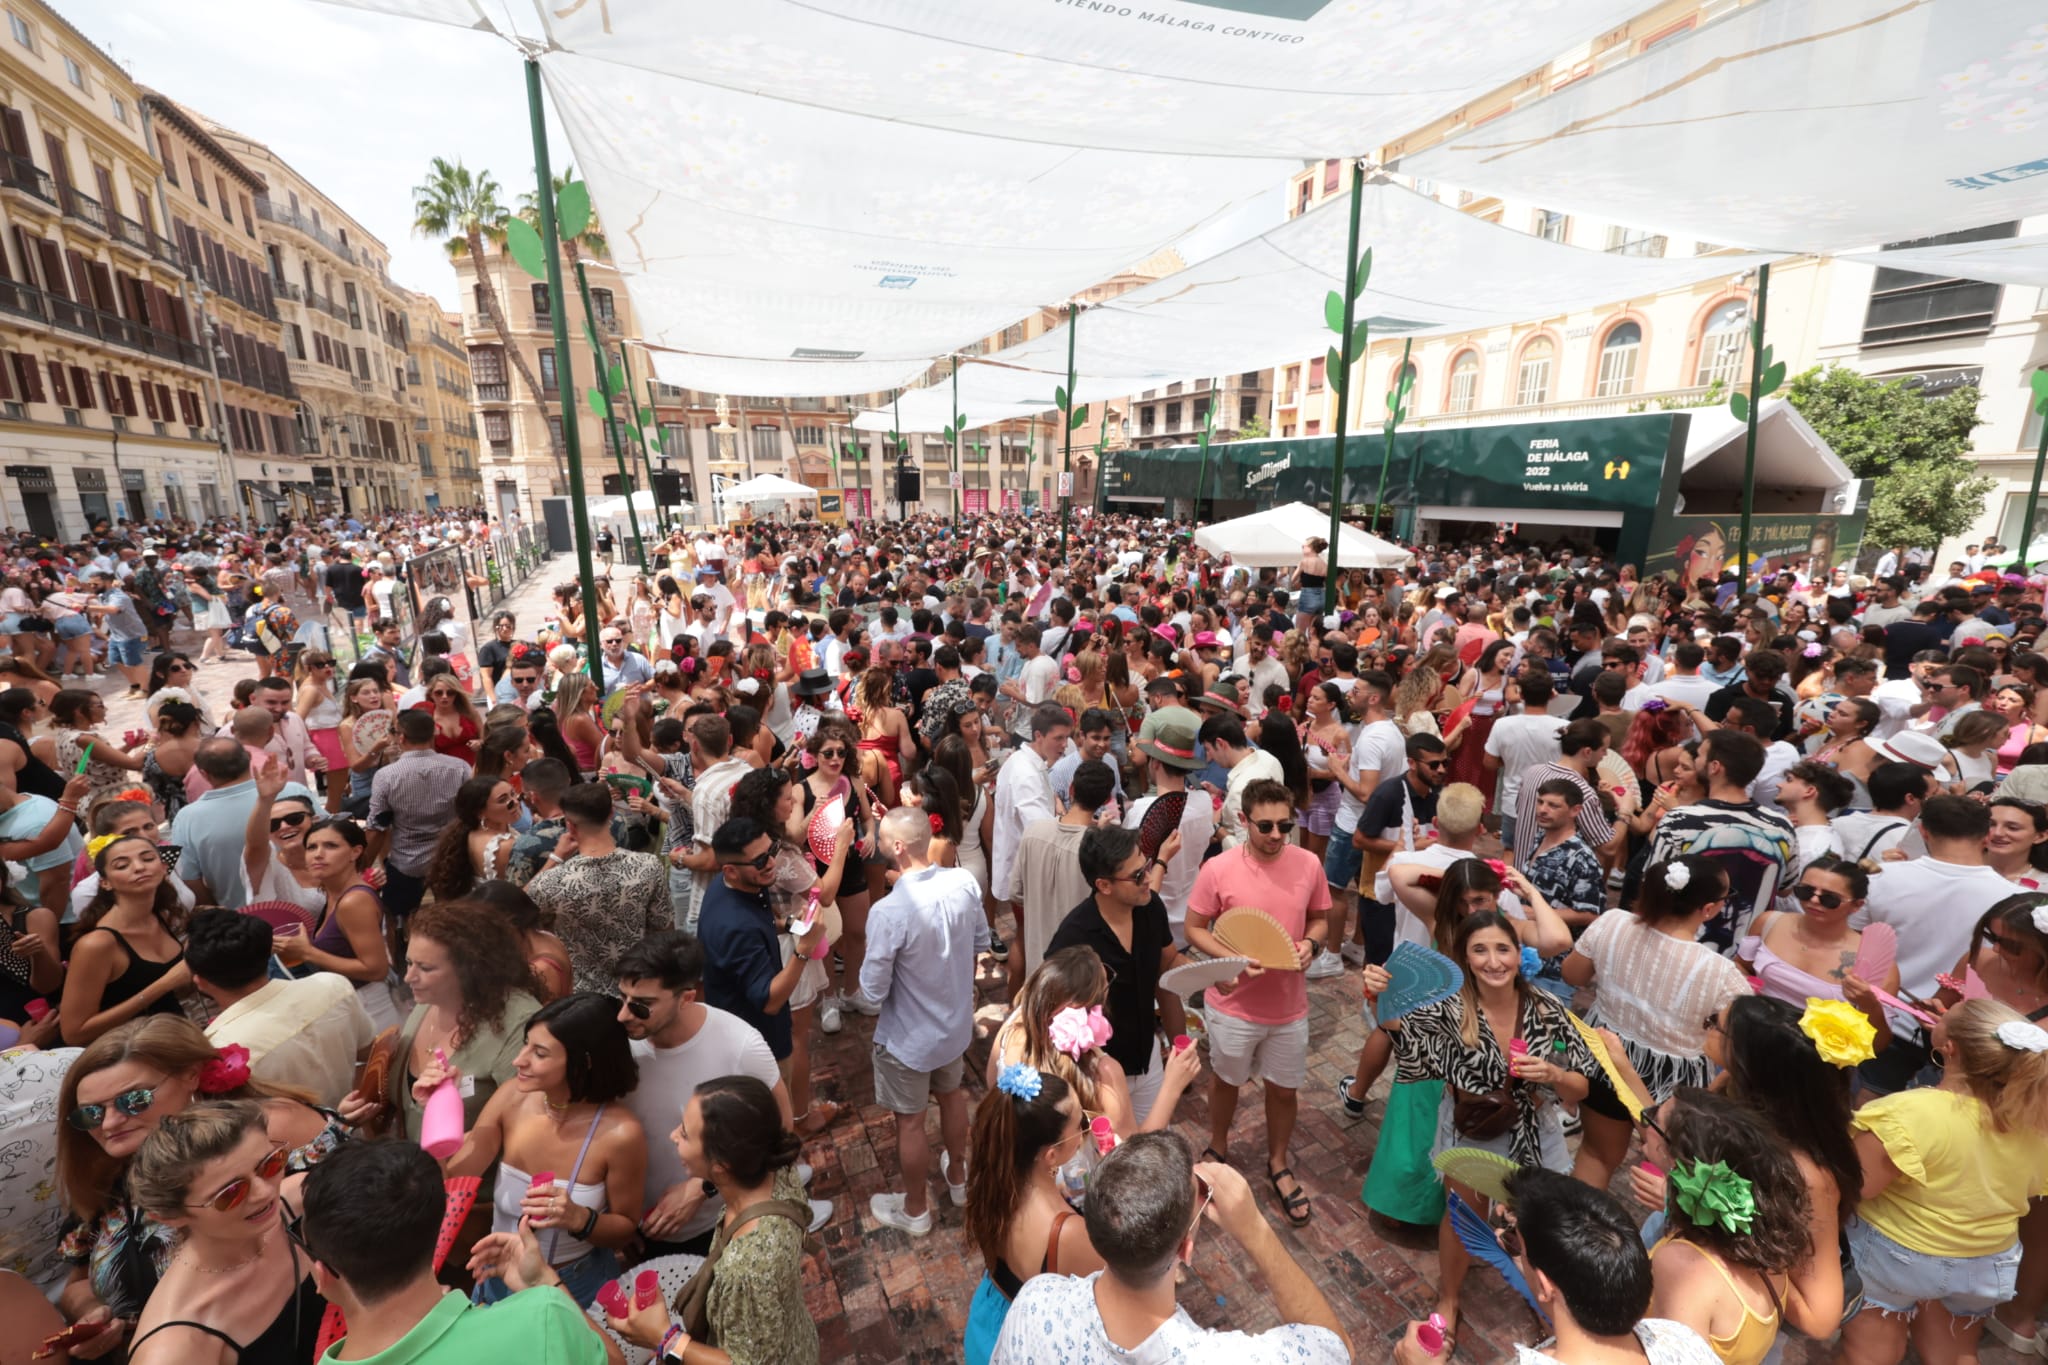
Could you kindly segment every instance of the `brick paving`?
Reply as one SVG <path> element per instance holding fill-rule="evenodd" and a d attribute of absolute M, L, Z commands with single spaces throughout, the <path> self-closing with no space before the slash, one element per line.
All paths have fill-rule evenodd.
<path fill-rule="evenodd" d="M 849 1011 L 841 1034 L 813 1038 L 814 1093 L 848 1106 L 835 1125 L 806 1144 L 804 1158 L 815 1167 L 811 1195 L 833 1201 L 834 1213 L 804 1271 L 805 1304 L 818 1324 L 822 1360 L 839 1365 L 933 1365 L 960 1360 L 967 1309 L 982 1271 L 981 1261 L 933 1168 L 934 1230 L 921 1240 L 875 1224 L 866 1212 L 870 1194 L 900 1187 L 892 1115 L 874 1104 L 868 1062 L 873 1020 Z M 1269 1223 L 1334 1304 L 1360 1362 L 1384 1361 L 1409 1319 L 1426 1317 L 1436 1295 L 1435 1233 L 1372 1216 L 1357 1198 L 1372 1153 L 1391 1067 L 1375 1088 L 1364 1120 L 1347 1122 L 1332 1092 L 1364 1041 L 1356 973 L 1310 984 L 1310 1081 L 1302 1097 L 1290 1164 L 1313 1203 L 1312 1221 L 1300 1230 L 1287 1224 L 1263 1171 L 1263 1108 L 1249 1090 L 1240 1104 L 1229 1155 L 1248 1175 Z M 1277 1323 L 1267 1288 L 1228 1238 L 1213 1229 L 1201 1238 L 1178 1298 L 1193 1318 L 1204 1326 L 1259 1330 Z M 1456 1355 L 1472 1365 L 1512 1360 L 1514 1343 L 1541 1341 L 1547 1329 L 1487 1270 L 1475 1268 L 1467 1284 Z M 979 974 L 976 1036 L 966 1083 L 978 1101 L 989 1039 L 1003 1016 L 1001 966 L 984 957 Z M 574 579 L 574 562 L 557 557 L 507 600 L 526 631 L 537 623 L 554 584 Z M 252 662 L 233 661 L 201 669 L 197 686 L 211 714 L 224 714 L 235 680 L 255 673 Z M 1197 1152 L 1208 1143 L 1207 1078 L 1181 1099 L 1174 1126 Z M 91 684 L 109 699 L 109 735 L 142 724 L 141 702 L 124 699 L 121 680 L 101 678 Z M 1828 1344 L 1787 1337 L 1785 1365 L 1822 1365 L 1834 1354 Z M 2021 1357 L 1985 1338 L 1979 1355 L 1991 1365 L 2016 1365 Z M 197 657 L 199 636 L 175 632 L 174 645 Z M 928 1118 L 935 1150 L 938 1146 L 936 1109 Z"/>

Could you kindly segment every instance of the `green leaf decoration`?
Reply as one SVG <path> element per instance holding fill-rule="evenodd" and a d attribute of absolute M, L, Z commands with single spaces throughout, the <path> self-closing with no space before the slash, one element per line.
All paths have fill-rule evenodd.
<path fill-rule="evenodd" d="M 1765 344 L 1760 353 L 1760 367 L 1767 370 L 1774 361 L 1773 347 Z"/>
<path fill-rule="evenodd" d="M 1351 338 L 1351 354 L 1355 357 L 1364 355 L 1368 345 L 1369 337 L 1369 322 L 1361 319 L 1354 326 Z"/>
<path fill-rule="evenodd" d="M 1070 429 L 1077 429 L 1085 423 L 1089 410 L 1089 406 L 1085 404 L 1073 410 L 1070 421 Z"/>
<path fill-rule="evenodd" d="M 1326 379 L 1334 387 L 1340 387 L 1344 374 L 1343 360 L 1335 346 L 1329 348 L 1326 358 Z"/>
<path fill-rule="evenodd" d="M 1344 312 L 1346 300 L 1341 292 L 1333 290 L 1326 295 L 1325 306 L 1326 324 L 1330 330 L 1342 334 L 1344 323 Z"/>
<path fill-rule="evenodd" d="M 587 393 L 589 405 L 593 411 L 600 420 L 608 420 L 610 415 L 610 407 L 605 395 L 601 389 L 593 387 Z"/>
<path fill-rule="evenodd" d="M 1372 249 L 1368 246 L 1361 255 L 1356 268 L 1352 293 L 1354 300 L 1363 294 L 1371 272 L 1372 262 Z"/>
<path fill-rule="evenodd" d="M 662 449 L 661 434 L 658 427 L 649 423 L 642 426 L 641 437 L 644 444 L 650 449 L 658 452 Z"/>
<path fill-rule="evenodd" d="M 606 389 L 607 393 L 613 395 L 622 395 L 625 391 L 625 376 L 622 362 L 613 362 L 605 373 Z"/>
<path fill-rule="evenodd" d="M 652 407 L 641 407 L 638 411 L 637 419 L 640 425 L 652 429 L 656 427 L 656 415 Z"/>
<path fill-rule="evenodd" d="M 524 220 L 515 216 L 506 219 L 504 228 L 507 250 L 517 265 L 534 279 L 544 279 L 546 275 L 546 253 L 541 238 L 534 228 Z"/>
<path fill-rule="evenodd" d="M 1068 394 L 1065 386 L 1055 386 L 1055 406 L 1063 410 L 1067 409 L 1069 405 Z"/>
<path fill-rule="evenodd" d="M 1786 362 L 1778 361 L 1768 365 L 1761 377 L 1760 391 L 1762 395 L 1768 395 L 1777 391 L 1784 381 L 1787 369 Z"/>
<path fill-rule="evenodd" d="M 592 323 L 587 318 L 584 324 L 585 335 L 593 352 L 602 353 L 604 349 L 603 345 Z"/>
<path fill-rule="evenodd" d="M 1741 392 L 1736 392 L 1730 396 L 1729 407 L 1731 412 L 1737 421 L 1746 423 L 1749 416 L 1749 403 L 1748 396 Z"/>
<path fill-rule="evenodd" d="M 2048 369 L 2037 369 L 2030 377 L 2030 386 L 2036 400 L 2035 411 L 2048 414 Z"/>
<path fill-rule="evenodd" d="M 590 224 L 590 203 L 587 185 L 581 180 L 572 180 L 564 184 L 557 196 L 556 218 L 559 236 L 565 240 L 579 237 Z"/>

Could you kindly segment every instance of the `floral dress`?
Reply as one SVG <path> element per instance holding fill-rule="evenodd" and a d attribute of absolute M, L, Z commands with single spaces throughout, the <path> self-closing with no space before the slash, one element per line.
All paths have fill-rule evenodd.
<path fill-rule="evenodd" d="M 817 1365 L 820 1350 L 816 1326 L 806 1307 L 803 1291 L 803 1231 L 784 1217 L 762 1217 L 727 1243 L 716 1264 L 706 1306 L 712 1341 L 736 1365 Z M 771 1197 L 802 1205 L 808 1197 L 793 1165 L 777 1171 Z"/>

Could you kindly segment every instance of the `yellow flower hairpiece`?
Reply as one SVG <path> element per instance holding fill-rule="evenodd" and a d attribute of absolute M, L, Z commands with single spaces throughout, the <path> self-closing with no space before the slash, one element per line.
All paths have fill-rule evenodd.
<path fill-rule="evenodd" d="M 88 839 L 85 846 L 88 857 L 95 860 L 103 849 L 123 836 L 118 834 L 101 834 Z"/>
<path fill-rule="evenodd" d="M 1844 1000 L 1809 998 L 1799 1022 L 1801 1031 L 1813 1042 L 1822 1060 L 1839 1067 L 1855 1066 L 1874 1057 L 1875 1027 L 1859 1009 Z"/>

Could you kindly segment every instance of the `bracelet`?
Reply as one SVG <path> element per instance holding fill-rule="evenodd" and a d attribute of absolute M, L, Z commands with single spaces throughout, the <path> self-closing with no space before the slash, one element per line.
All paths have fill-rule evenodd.
<path fill-rule="evenodd" d="M 576 1234 L 579 1240 L 588 1241 L 596 1229 L 601 1215 L 599 1209 L 593 1208 L 589 1211 L 584 1227 Z"/>
<path fill-rule="evenodd" d="M 663 1337 L 655 1355 L 657 1361 L 672 1360 L 682 1362 L 691 1339 L 683 1326 L 678 1323 L 672 1324 Z"/>

